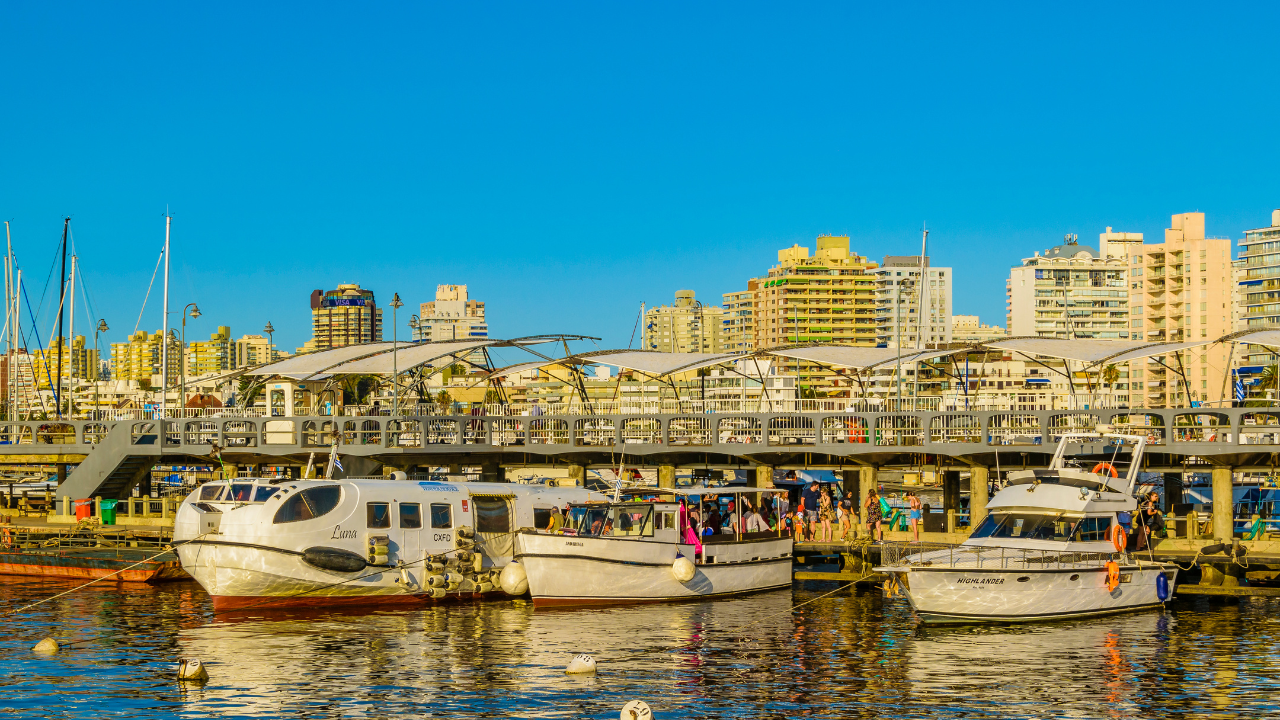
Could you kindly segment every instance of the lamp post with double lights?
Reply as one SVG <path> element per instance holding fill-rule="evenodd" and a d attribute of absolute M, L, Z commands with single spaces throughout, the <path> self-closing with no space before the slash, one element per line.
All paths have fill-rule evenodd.
<path fill-rule="evenodd" d="M 394 293 L 390 305 L 393 310 L 393 349 L 392 353 L 393 363 L 393 417 L 398 415 L 398 360 L 397 356 L 398 342 L 398 331 L 397 310 L 404 305 L 397 293 Z"/>
<path fill-rule="evenodd" d="M 95 366 L 93 375 L 95 394 L 93 419 L 99 419 L 100 404 L 99 397 L 100 373 L 101 362 L 99 346 L 99 335 L 108 331 L 109 329 L 105 319 L 100 319 L 95 328 Z"/>

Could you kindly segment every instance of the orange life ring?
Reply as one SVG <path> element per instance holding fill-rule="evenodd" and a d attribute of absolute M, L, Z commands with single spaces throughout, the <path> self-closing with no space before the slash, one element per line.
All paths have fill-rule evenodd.
<path fill-rule="evenodd" d="M 1110 462 L 1100 462 L 1094 466 L 1091 472 L 1095 474 L 1104 469 L 1109 470 L 1110 474 L 1112 478 L 1118 478 L 1118 473 L 1115 467 Z"/>
<path fill-rule="evenodd" d="M 1112 528 L 1112 542 L 1117 552 L 1124 552 L 1127 546 L 1127 535 L 1122 525 L 1117 525 Z"/>
<path fill-rule="evenodd" d="M 1117 588 L 1120 582 L 1119 564 L 1113 561 L 1107 561 L 1106 566 L 1107 576 L 1106 581 L 1108 590 L 1113 591 Z"/>

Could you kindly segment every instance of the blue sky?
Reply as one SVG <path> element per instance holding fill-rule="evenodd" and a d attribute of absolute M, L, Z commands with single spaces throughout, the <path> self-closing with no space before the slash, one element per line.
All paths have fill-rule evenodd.
<path fill-rule="evenodd" d="M 1211 235 L 1238 238 L 1280 206 L 1277 61 L 1266 29 L 1276 27 L 1277 6 L 1010 4 L 696 3 L 249 5 L 9 3 L 0 9 L 5 71 L 0 77 L 0 216 L 13 222 L 14 240 L 33 296 L 42 289 L 65 214 L 72 226 L 90 295 L 117 342 L 133 329 L 161 245 L 166 204 L 174 214 L 172 305 L 198 302 L 205 315 L 189 328 L 189 339 L 227 323 L 238 337 L 273 322 L 279 345 L 291 349 L 309 338 L 308 293 L 346 281 L 372 287 L 383 305 L 395 291 L 411 306 L 431 298 L 437 283 L 466 283 L 488 306 L 493 336 L 570 332 L 602 336 L 601 347 L 626 346 L 640 302 L 659 303 L 688 287 L 709 303 L 767 270 L 779 249 L 826 232 L 851 234 L 854 249 L 873 258 L 917 252 L 921 223 L 929 223 L 934 262 L 956 268 L 955 310 L 1002 324 L 1008 266 L 1074 232 L 1093 244 L 1105 225 L 1159 239 L 1172 213 L 1203 210 Z M 158 285 L 141 325 L 159 328 Z"/>

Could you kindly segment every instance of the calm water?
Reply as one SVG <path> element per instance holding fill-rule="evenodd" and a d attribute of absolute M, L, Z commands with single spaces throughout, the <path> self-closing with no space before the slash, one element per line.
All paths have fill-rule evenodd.
<path fill-rule="evenodd" d="M 155 587 L 90 589 L 6 620 L 0 652 L 0 717 L 253 717 L 257 718 L 476 717 L 616 718 L 626 700 L 644 699 L 660 718 L 782 717 L 1042 718 L 1047 717 L 1261 717 L 1280 708 L 1280 601 L 1181 600 L 1167 610 L 1088 621 L 1010 628 L 921 629 L 914 625 L 906 604 L 873 592 L 841 591 L 790 613 L 790 607 L 836 588 L 824 582 L 734 601 L 622 609 L 540 611 L 507 602 L 373 613 L 214 615 L 206 595 L 194 582 Z M 6 577 L 0 585 L 0 605 L 8 610 L 74 586 L 63 582 Z M 201 687 L 173 681 L 176 659 L 191 656 L 206 662 L 212 679 Z M 565 676 L 562 667 L 578 652 L 594 654 L 601 666 L 596 677 Z M 79 643 L 51 657 L 34 656 L 29 648 L 46 635 Z"/>

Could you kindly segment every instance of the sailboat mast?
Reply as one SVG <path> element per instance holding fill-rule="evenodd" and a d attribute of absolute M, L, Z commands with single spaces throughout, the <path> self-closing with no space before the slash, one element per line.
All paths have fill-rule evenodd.
<path fill-rule="evenodd" d="M 6 363 L 6 415 L 8 420 L 14 420 L 16 416 L 16 403 L 14 399 L 14 367 L 16 359 L 14 338 L 16 337 L 15 326 L 17 319 L 14 313 L 17 305 L 14 299 L 13 272 L 11 233 L 9 221 L 5 221 L 6 233 L 5 280 L 5 291 L 7 323 L 8 329 L 6 339 L 7 350 Z"/>
<path fill-rule="evenodd" d="M 56 386 L 54 393 L 58 417 L 62 417 L 61 413 L 63 358 L 63 345 L 62 341 L 64 325 L 66 284 L 66 252 L 70 217 L 64 219 L 64 227 L 61 244 L 60 288 L 59 301 L 59 312 L 57 322 L 56 337 L 58 341 Z"/>
<path fill-rule="evenodd" d="M 164 274 L 162 335 L 160 345 L 162 371 L 161 384 L 160 413 L 159 417 L 163 419 L 166 415 L 167 399 L 167 387 L 169 352 L 168 339 L 169 273 L 170 264 L 169 253 L 170 246 L 171 216 L 166 212 L 166 218 L 164 253 Z M 165 430 L 162 426 L 161 437 L 165 437 Z"/>
<path fill-rule="evenodd" d="M 68 314 L 69 319 L 68 328 L 68 349 L 71 354 L 70 361 L 68 384 L 68 398 L 67 411 L 68 417 L 74 419 L 74 392 L 77 354 L 73 345 L 74 341 L 75 295 L 77 256 L 73 254 L 71 260 L 71 269 L 69 278 L 70 290 Z"/>
<path fill-rule="evenodd" d="M 920 275 L 919 310 L 917 320 L 917 332 L 916 348 L 919 352 L 924 349 L 923 335 L 931 326 L 926 324 L 929 312 L 928 299 L 929 275 L 927 264 L 927 242 L 928 232 L 927 227 L 923 229 L 922 246 L 919 265 L 920 269 Z M 913 410 L 917 406 L 919 393 L 919 381 L 921 365 L 918 360 L 914 362 Z"/>

